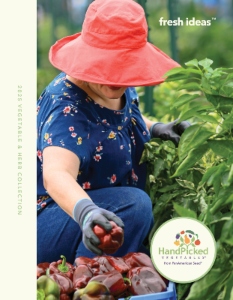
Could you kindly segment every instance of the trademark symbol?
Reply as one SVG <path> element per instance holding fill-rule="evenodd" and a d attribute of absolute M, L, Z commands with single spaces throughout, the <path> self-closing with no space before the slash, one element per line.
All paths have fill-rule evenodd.
<path fill-rule="evenodd" d="M 212 20 L 216 20 L 216 17 L 212 17 Z"/>

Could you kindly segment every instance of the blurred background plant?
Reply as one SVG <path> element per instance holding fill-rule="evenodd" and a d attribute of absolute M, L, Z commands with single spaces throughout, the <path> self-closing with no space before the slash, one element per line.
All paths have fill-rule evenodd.
<path fill-rule="evenodd" d="M 214 67 L 231 67 L 233 59 L 233 43 L 232 39 L 233 33 L 233 0 L 156 0 L 137 0 L 138 3 L 142 5 L 146 12 L 149 28 L 149 41 L 176 60 L 182 65 L 191 59 L 196 58 L 200 60 L 206 57 L 214 61 Z M 93 0 L 37 0 L 38 10 L 37 55 L 38 72 L 37 77 L 37 97 L 59 71 L 51 66 L 48 59 L 48 52 L 51 45 L 57 40 L 67 35 L 70 35 L 80 31 L 86 10 L 89 5 Z M 140 109 L 147 115 L 164 122 L 171 121 L 179 115 L 179 108 L 170 109 L 174 101 L 173 93 L 175 83 L 166 82 L 158 86 L 145 88 L 141 87 L 137 88 L 140 98 Z M 165 19 L 177 19 L 178 17 L 185 22 L 186 18 L 200 20 L 211 20 L 211 26 L 160 26 L 159 20 L 162 16 Z"/>

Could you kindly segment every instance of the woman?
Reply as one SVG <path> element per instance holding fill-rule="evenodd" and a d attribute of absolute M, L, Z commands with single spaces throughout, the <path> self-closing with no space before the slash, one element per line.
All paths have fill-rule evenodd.
<path fill-rule="evenodd" d="M 62 253 L 72 263 L 77 256 L 93 257 L 104 253 L 98 248 L 99 240 L 92 230 L 97 223 L 108 231 L 112 228 L 109 221 L 113 221 L 124 230 L 124 243 L 114 255 L 122 256 L 131 251 L 142 251 L 143 242 L 153 224 L 151 200 L 145 192 L 146 168 L 145 164 L 139 164 L 144 145 L 152 136 L 172 140 L 177 144 L 181 134 L 189 124 L 183 121 L 178 125 L 174 122 L 167 124 L 155 123 L 142 116 L 138 108 L 138 97 L 134 86 L 156 85 L 164 81 L 163 74 L 178 64 L 157 48 L 147 42 L 147 24 L 142 7 L 133 0 L 97 0 L 92 2 L 87 11 L 81 33 L 61 39 L 51 47 L 49 55 L 50 61 L 55 67 L 62 71 L 48 86 L 43 92 L 38 101 L 38 239 L 37 244 L 38 262 L 58 260 Z"/>

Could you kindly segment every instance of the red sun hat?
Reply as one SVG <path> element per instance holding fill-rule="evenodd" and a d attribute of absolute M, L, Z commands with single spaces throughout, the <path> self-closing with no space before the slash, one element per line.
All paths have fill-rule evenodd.
<path fill-rule="evenodd" d="M 60 39 L 50 48 L 49 59 L 53 66 L 74 78 L 88 82 L 96 83 L 106 85 L 127 87 L 130 86 L 143 86 L 156 85 L 164 81 L 164 74 L 169 70 L 180 65 L 159 49 L 147 41 L 148 27 L 143 9 L 139 4 L 132 0 L 95 0 L 90 5 L 86 13 L 82 28 L 82 32 Z"/>

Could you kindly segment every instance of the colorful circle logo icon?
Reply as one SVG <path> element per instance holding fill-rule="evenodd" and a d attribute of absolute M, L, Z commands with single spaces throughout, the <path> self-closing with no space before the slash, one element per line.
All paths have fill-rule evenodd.
<path fill-rule="evenodd" d="M 191 218 L 174 218 L 161 225 L 155 233 L 152 239 L 151 246 L 151 257 L 156 269 L 166 278 L 174 282 L 184 283 L 193 282 L 201 278 L 208 273 L 214 263 L 216 255 L 216 245 L 215 240 L 209 228 L 199 221 Z"/>
<path fill-rule="evenodd" d="M 201 241 L 198 238 L 198 234 L 195 234 L 193 231 L 189 230 L 185 230 L 187 231 L 182 230 L 181 232 L 176 234 L 176 239 L 174 243 L 177 246 L 181 247 L 185 245 L 188 247 L 190 245 L 194 247 L 200 245 Z"/>

